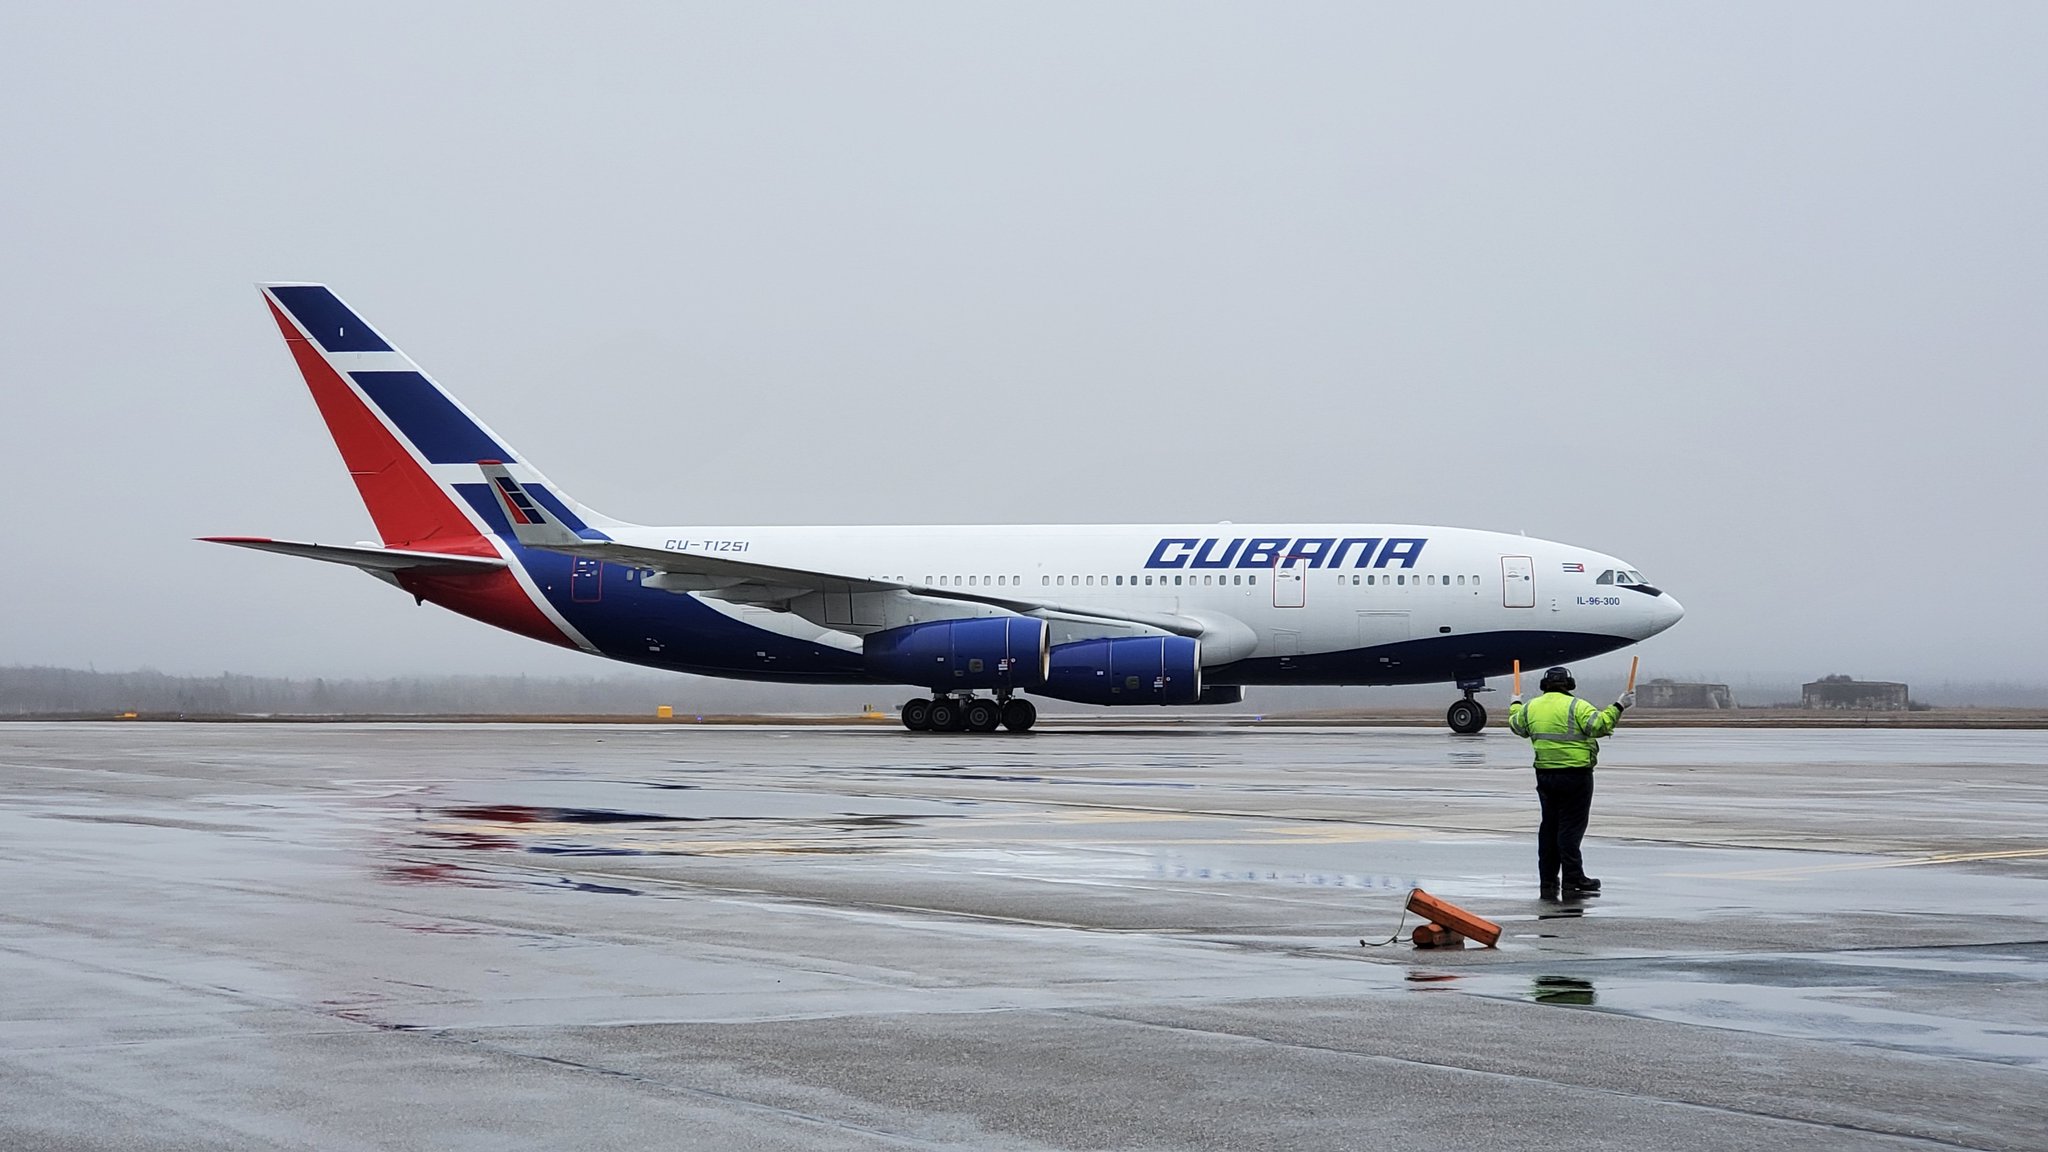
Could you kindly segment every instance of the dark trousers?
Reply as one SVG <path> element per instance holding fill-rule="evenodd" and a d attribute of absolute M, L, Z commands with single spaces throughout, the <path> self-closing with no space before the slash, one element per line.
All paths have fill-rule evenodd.
<path fill-rule="evenodd" d="M 1594 789 L 1593 769 L 1551 769 L 1536 771 L 1541 814 L 1538 836 L 1539 871 L 1542 884 L 1555 885 L 1561 877 L 1568 882 L 1585 878 L 1581 844 L 1588 826 Z"/>

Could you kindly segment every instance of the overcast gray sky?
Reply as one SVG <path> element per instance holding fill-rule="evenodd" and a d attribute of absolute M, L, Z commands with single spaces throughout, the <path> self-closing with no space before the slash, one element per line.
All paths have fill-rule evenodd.
<path fill-rule="evenodd" d="M 1689 619 L 1644 650 L 1662 671 L 2048 680 L 2042 353 L 2048 349 L 2048 5 L 1733 5 L 680 4 L 10 5 L 1 42 L 0 476 L 14 513 L 0 570 L 0 662 L 315 674 L 604 670 L 598 662 L 466 623 L 351 572 L 189 542 L 211 532 L 355 541 L 373 532 L 251 283 L 276 277 L 327 281 L 566 488 L 618 517 L 677 523 L 1395 520 L 1526 531 L 1624 556 L 1687 603 Z"/>

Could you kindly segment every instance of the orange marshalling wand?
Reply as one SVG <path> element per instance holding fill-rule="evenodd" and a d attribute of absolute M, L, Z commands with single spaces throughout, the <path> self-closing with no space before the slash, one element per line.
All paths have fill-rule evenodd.
<path fill-rule="evenodd" d="M 1519 659 L 1513 660 L 1513 695 L 1517 696 L 1521 696 L 1521 665 Z"/>
<path fill-rule="evenodd" d="M 1639 661 L 1639 657 L 1632 657 L 1631 666 L 1625 690 L 1627 692 L 1633 692 L 1636 680 Z"/>

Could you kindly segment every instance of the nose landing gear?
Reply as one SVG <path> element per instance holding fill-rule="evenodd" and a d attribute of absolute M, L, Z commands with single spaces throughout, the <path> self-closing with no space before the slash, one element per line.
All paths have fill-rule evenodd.
<path fill-rule="evenodd" d="M 1475 734 L 1484 729 L 1488 716 L 1487 710 L 1477 701 L 1469 698 L 1454 703 L 1447 711 L 1446 718 L 1449 727 L 1455 733 L 1464 735 Z"/>
<path fill-rule="evenodd" d="M 1483 730 L 1488 718 L 1488 712 L 1475 697 L 1475 693 L 1488 690 L 1483 679 L 1460 679 L 1457 686 L 1464 692 L 1464 698 L 1452 704 L 1446 714 L 1447 724 L 1453 733 L 1464 735 L 1476 734 Z"/>

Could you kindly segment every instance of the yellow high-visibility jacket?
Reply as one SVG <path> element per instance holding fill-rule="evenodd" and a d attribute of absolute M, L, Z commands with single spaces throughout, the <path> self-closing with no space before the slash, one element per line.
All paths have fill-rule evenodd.
<path fill-rule="evenodd" d="M 1536 769 L 1580 769 L 1595 767 L 1598 755 L 1598 739 L 1612 734 L 1622 710 L 1618 703 L 1601 710 L 1586 702 L 1563 692 L 1546 692 L 1527 704 L 1512 703 L 1509 710 L 1509 727 L 1515 734 L 1532 740 Z"/>

